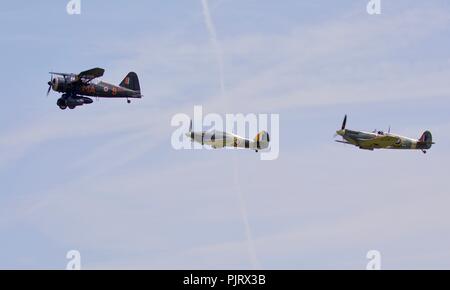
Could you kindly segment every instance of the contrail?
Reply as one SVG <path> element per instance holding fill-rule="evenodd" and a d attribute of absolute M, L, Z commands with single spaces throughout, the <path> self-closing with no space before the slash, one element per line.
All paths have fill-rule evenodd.
<path fill-rule="evenodd" d="M 255 248 L 252 236 L 251 231 L 247 210 L 245 199 L 240 187 L 239 176 L 238 166 L 236 156 L 234 158 L 234 166 L 235 168 L 234 173 L 234 177 L 235 187 L 238 194 L 240 209 L 243 221 L 245 228 L 247 243 L 248 250 L 251 261 L 252 266 L 254 270 L 261 269 L 261 267 L 257 257 Z"/>
<path fill-rule="evenodd" d="M 238 165 L 237 160 L 235 155 L 234 157 L 234 183 L 236 190 L 238 194 L 238 199 L 240 207 L 240 210 L 244 225 L 245 229 L 248 250 L 252 266 L 255 269 L 261 269 L 257 256 L 251 232 L 247 209 L 244 196 L 242 192 L 240 187 Z M 217 36 L 217 34 L 211 15 L 208 3 L 208 0 L 201 0 L 202 4 L 204 17 L 206 26 L 210 36 L 210 39 L 216 53 L 219 70 L 220 85 L 222 97 L 225 98 L 226 96 L 223 52 Z"/>
<path fill-rule="evenodd" d="M 208 0 L 202 0 L 203 13 L 207 29 L 210 35 L 210 39 L 214 49 L 216 53 L 217 60 L 219 65 L 220 85 L 222 96 L 223 98 L 225 95 L 225 88 L 224 67 L 223 52 L 221 48 L 220 44 L 218 40 L 216 31 L 211 15 L 208 3 Z"/>

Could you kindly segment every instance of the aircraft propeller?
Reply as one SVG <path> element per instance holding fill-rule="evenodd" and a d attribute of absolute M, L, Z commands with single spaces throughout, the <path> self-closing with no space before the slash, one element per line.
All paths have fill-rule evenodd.
<path fill-rule="evenodd" d="M 342 126 L 341 130 L 345 130 L 347 121 L 347 115 L 345 115 L 342 125 Z"/>
<path fill-rule="evenodd" d="M 335 133 L 334 137 L 335 139 L 338 135 L 338 132 L 343 131 L 345 130 L 347 121 L 347 115 L 345 115 L 342 125 L 341 130 Z"/>
<path fill-rule="evenodd" d="M 51 90 L 52 86 L 52 83 L 53 77 L 51 74 L 51 78 L 49 82 L 48 83 L 49 87 L 47 92 L 47 96 L 48 96 Z"/>

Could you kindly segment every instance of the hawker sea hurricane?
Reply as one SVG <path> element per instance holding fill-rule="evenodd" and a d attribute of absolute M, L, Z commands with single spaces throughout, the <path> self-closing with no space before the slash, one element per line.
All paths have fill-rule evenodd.
<path fill-rule="evenodd" d="M 208 131 L 194 132 L 192 129 L 192 120 L 190 124 L 190 129 L 186 136 L 190 138 L 194 142 L 199 143 L 203 145 L 208 145 L 215 149 L 229 147 L 250 149 L 258 152 L 259 150 L 268 149 L 270 141 L 270 137 L 268 133 L 264 131 L 259 132 L 253 140 L 250 140 L 230 133 L 214 130 Z"/>
<path fill-rule="evenodd" d="M 142 98 L 138 77 L 136 73 L 130 72 L 118 86 L 107 83 L 102 81 L 95 83 L 92 81 L 97 78 L 102 77 L 104 73 L 104 69 L 99 68 L 95 68 L 78 74 L 68 73 L 60 73 L 50 72 L 51 76 L 51 79 L 48 83 L 49 87 L 47 92 L 47 96 L 50 93 L 51 89 L 62 94 L 61 98 L 58 99 L 57 104 L 62 110 L 67 108 L 71 109 L 86 104 L 90 104 L 94 101 L 88 97 L 108 98 L 125 98 L 129 104 L 131 98 Z"/>
<path fill-rule="evenodd" d="M 345 116 L 341 129 L 336 132 L 337 135 L 342 136 L 343 141 L 336 140 L 336 142 L 353 145 L 365 150 L 384 149 L 408 149 L 413 150 L 415 149 L 420 150 L 424 153 L 434 145 L 432 138 L 432 134 L 428 131 L 424 132 L 418 140 L 405 137 L 390 133 L 390 129 L 388 133 L 376 130 L 372 132 L 355 131 L 346 129 L 347 116 Z"/>

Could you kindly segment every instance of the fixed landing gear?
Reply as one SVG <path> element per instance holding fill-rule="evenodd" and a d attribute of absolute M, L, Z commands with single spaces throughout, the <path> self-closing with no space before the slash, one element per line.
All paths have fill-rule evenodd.
<path fill-rule="evenodd" d="M 425 155 L 427 152 L 426 150 L 422 150 L 422 151 Z"/>
<path fill-rule="evenodd" d="M 127 99 L 127 103 L 130 104 L 131 102 L 131 100 Z"/>
<path fill-rule="evenodd" d="M 66 95 L 64 95 L 59 99 L 57 101 L 57 105 L 61 110 L 65 110 L 67 108 L 66 99 Z"/>
<path fill-rule="evenodd" d="M 87 97 L 81 96 L 74 94 L 63 94 L 61 98 L 57 100 L 57 106 L 62 110 L 66 110 L 64 109 L 68 108 L 72 110 L 79 106 L 80 106 L 93 103 L 92 99 Z"/>

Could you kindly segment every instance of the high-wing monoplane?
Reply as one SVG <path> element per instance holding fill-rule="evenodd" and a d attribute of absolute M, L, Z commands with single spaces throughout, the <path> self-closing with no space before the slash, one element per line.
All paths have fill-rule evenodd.
<path fill-rule="evenodd" d="M 102 77 L 104 73 L 104 69 L 100 68 L 95 68 L 79 73 L 80 74 L 50 72 L 51 76 L 51 79 L 48 83 L 49 87 L 47 92 L 47 96 L 52 89 L 57 92 L 62 93 L 62 95 L 57 101 L 57 105 L 63 110 L 67 108 L 71 109 L 86 104 L 90 104 L 94 101 L 88 97 L 108 98 L 125 98 L 129 104 L 131 98 L 142 98 L 139 82 L 137 74 L 133 72 L 128 73 L 119 86 L 113 85 L 102 81 L 94 83 L 93 80 L 97 78 Z"/>

